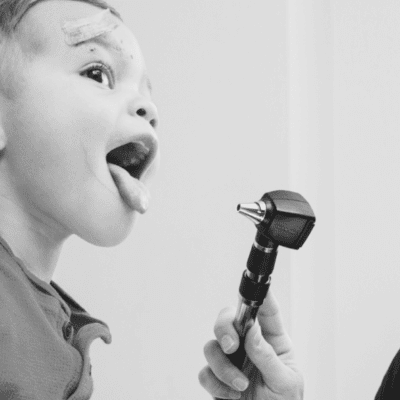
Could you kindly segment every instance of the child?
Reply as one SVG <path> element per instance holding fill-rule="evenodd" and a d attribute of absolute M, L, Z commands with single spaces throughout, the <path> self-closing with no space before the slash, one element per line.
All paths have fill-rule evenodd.
<path fill-rule="evenodd" d="M 158 120 L 157 110 L 151 100 L 150 87 L 142 54 L 133 34 L 121 20 L 118 13 L 102 0 L 57 1 L 29 0 L 0 0 L 0 320 L 0 399 L 54 400 L 59 399 L 89 399 L 93 390 L 88 346 L 99 336 L 107 343 L 111 342 L 110 331 L 105 323 L 93 317 L 51 280 L 64 242 L 72 233 L 98 246 L 114 246 L 122 242 L 131 231 L 136 212 L 144 213 L 148 205 L 148 192 L 145 185 L 158 163 L 158 148 L 155 130 Z"/>

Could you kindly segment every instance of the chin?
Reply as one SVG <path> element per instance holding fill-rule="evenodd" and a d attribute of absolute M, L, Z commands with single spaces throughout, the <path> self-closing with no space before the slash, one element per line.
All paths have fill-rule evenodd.
<path fill-rule="evenodd" d="M 76 233 L 79 237 L 87 242 L 96 246 L 103 247 L 114 247 L 122 243 L 129 235 L 133 229 L 136 212 L 134 212 L 119 223 L 114 220 L 113 223 L 105 224 L 97 222 L 94 226 L 86 226 L 84 230 Z"/>

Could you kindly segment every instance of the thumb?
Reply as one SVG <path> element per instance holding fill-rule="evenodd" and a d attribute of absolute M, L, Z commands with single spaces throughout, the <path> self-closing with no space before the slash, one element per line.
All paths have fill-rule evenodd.
<path fill-rule="evenodd" d="M 287 368 L 279 358 L 274 349 L 264 338 L 262 335 L 260 326 L 257 319 L 254 324 L 248 332 L 245 339 L 245 349 L 249 358 L 260 372 L 265 384 L 272 390 L 276 392 L 285 387 L 288 379 Z"/>

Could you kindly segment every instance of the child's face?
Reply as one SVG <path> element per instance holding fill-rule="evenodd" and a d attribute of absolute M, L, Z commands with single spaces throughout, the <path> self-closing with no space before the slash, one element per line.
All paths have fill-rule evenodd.
<path fill-rule="evenodd" d="M 131 31 L 117 17 L 111 16 L 119 27 L 100 37 L 112 42 L 113 47 L 109 50 L 94 42 L 85 42 L 77 46 L 67 44 L 62 27 L 66 20 L 76 20 L 97 15 L 103 10 L 88 4 L 72 1 L 45 1 L 33 7 L 24 18 L 21 24 L 22 48 L 26 51 L 34 53 L 33 61 L 29 62 L 24 71 L 15 71 L 25 78 L 24 88 L 17 98 L 9 101 L 1 100 L 5 106 L 0 110 L 2 125 L 7 142 L 3 160 L 12 179 L 15 191 L 24 202 L 25 210 L 36 220 L 67 236 L 74 233 L 93 244 L 104 246 L 113 246 L 125 239 L 132 227 L 135 211 L 144 212 L 140 203 L 146 202 L 147 191 L 142 182 L 146 182 L 158 163 L 157 141 L 153 126 L 158 117 L 156 109 L 151 100 L 144 60 L 139 47 Z M 142 178 L 131 187 L 132 195 L 130 207 L 122 198 L 106 161 L 107 152 L 125 143 L 141 139 L 151 151 L 153 161 Z M 99 63 L 109 64 L 114 71 L 114 78 L 101 70 Z M 138 109 L 146 110 L 147 114 L 136 113 Z"/>

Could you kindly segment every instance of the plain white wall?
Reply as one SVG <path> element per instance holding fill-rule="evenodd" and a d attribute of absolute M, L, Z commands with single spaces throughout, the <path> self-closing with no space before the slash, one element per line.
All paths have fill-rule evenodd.
<path fill-rule="evenodd" d="M 332 9 L 335 31 L 334 56 L 335 60 L 334 103 L 335 149 L 335 217 L 336 245 L 337 348 L 338 399 L 372 398 L 390 362 L 400 347 L 400 320 L 397 308 L 400 303 L 400 280 L 399 241 L 400 210 L 398 206 L 400 195 L 400 184 L 399 180 L 400 162 L 399 152 L 400 146 L 400 53 L 399 49 L 400 27 L 400 2 L 392 0 L 377 1 L 337 0 Z"/>
<path fill-rule="evenodd" d="M 220 310 L 227 305 L 236 305 L 239 284 L 256 231 L 250 222 L 236 213 L 237 202 L 257 201 L 267 191 L 288 188 L 289 176 L 286 11 L 286 2 L 214 0 L 133 1 L 113 1 L 141 44 L 154 88 L 154 98 L 160 112 L 161 167 L 151 188 L 152 200 L 146 216 L 139 216 L 133 234 L 117 248 L 105 249 L 92 246 L 74 237 L 66 245 L 54 277 L 56 281 L 93 315 L 109 323 L 114 342 L 107 347 L 100 339 L 92 344 L 91 353 L 95 389 L 93 400 L 119 399 L 196 400 L 211 398 L 198 383 L 197 374 L 205 364 L 203 345 L 213 337 L 213 325 Z M 274 291 L 281 301 L 285 321 L 289 327 L 290 270 L 288 249 L 281 249 L 273 282 Z"/>
<path fill-rule="evenodd" d="M 309 194 L 309 201 L 316 207 L 317 223 L 312 246 L 305 248 L 301 256 L 291 259 L 291 331 L 300 363 L 306 376 L 306 400 L 373 399 L 385 372 L 400 346 L 400 320 L 397 310 L 400 299 L 400 272 L 398 254 L 400 212 L 397 203 L 400 196 L 400 185 L 397 178 L 400 167 L 399 148 L 399 125 L 400 86 L 399 69 L 400 5 L 397 1 L 321 0 L 288 1 L 289 55 L 290 187 Z"/>
<path fill-rule="evenodd" d="M 337 396 L 336 388 L 337 384 L 335 358 L 336 339 L 335 290 L 335 274 L 334 189 L 334 161 L 333 144 L 334 140 L 333 117 L 333 30 L 329 0 L 308 0 L 300 1 L 288 1 L 288 43 L 289 111 L 290 131 L 289 142 L 290 188 L 303 194 L 313 207 L 317 220 L 315 228 L 307 242 L 298 254 L 291 254 L 291 292 L 290 307 L 291 335 L 296 351 L 297 359 L 305 377 L 305 400 L 343 400 Z"/>

